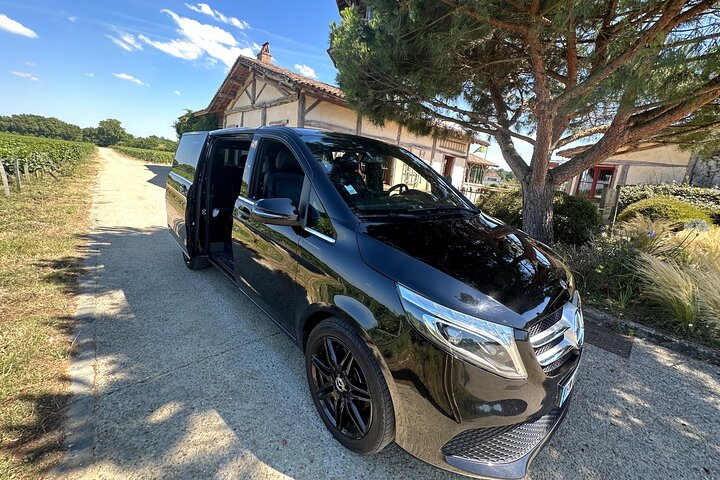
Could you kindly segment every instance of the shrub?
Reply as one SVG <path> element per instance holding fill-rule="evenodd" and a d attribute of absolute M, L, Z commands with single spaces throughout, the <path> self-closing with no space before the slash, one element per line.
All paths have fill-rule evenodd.
<path fill-rule="evenodd" d="M 649 254 L 641 253 L 635 263 L 639 275 L 643 286 L 642 294 L 658 311 L 662 315 L 661 322 L 674 324 L 681 331 L 688 333 L 695 332 L 700 328 L 699 321 L 699 292 L 694 279 L 675 262 L 663 260 Z"/>
<path fill-rule="evenodd" d="M 632 204 L 623 210 L 617 217 L 617 221 L 627 221 L 638 215 L 642 215 L 654 221 L 661 220 L 666 220 L 672 223 L 675 228 L 678 228 L 690 221 L 697 219 L 712 222 L 706 210 L 705 210 L 683 201 L 672 197 L 662 196 L 644 199 Z"/>
<path fill-rule="evenodd" d="M 174 156 L 174 152 L 156 150 L 142 149 L 130 147 L 114 146 L 111 148 L 123 154 L 149 163 L 168 164 L 172 163 Z"/>
<path fill-rule="evenodd" d="M 660 196 L 671 196 L 712 212 L 710 216 L 716 216 L 720 217 L 720 189 L 716 188 L 711 188 L 697 187 L 679 184 L 665 183 L 666 184 L 624 186 L 620 189 L 618 205 L 618 211 L 621 211 L 630 205 L 646 198 L 652 198 Z"/>
<path fill-rule="evenodd" d="M 486 213 L 499 219 L 508 224 L 518 228 L 522 228 L 522 198 L 519 190 L 503 192 L 490 192 L 482 196 L 477 202 L 477 206 Z"/>
<path fill-rule="evenodd" d="M 569 195 L 563 192 L 556 192 L 553 203 L 553 228 L 556 242 L 574 245 L 579 245 L 590 240 L 599 229 L 602 222 L 600 213 L 593 203 L 583 197 Z M 522 228 L 522 197 L 519 190 L 508 192 L 492 192 L 482 197 L 477 204 L 483 211 L 517 228 Z"/>
<path fill-rule="evenodd" d="M 617 299 L 625 289 L 634 289 L 635 275 L 632 267 L 638 252 L 626 238 L 616 236 L 610 237 L 603 234 L 582 245 L 560 245 L 555 248 L 563 257 L 565 261 L 570 267 L 581 290 L 595 297 Z"/>

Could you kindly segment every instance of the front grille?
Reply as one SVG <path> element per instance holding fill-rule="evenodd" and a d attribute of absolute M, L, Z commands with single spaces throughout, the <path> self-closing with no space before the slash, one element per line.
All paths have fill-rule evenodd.
<path fill-rule="evenodd" d="M 550 432 L 559 419 L 561 412 L 560 408 L 556 408 L 546 415 L 523 423 L 508 426 L 467 430 L 455 436 L 442 447 L 442 454 L 447 457 L 451 456 L 483 463 L 511 463 L 523 457 L 533 450 Z"/>
<path fill-rule="evenodd" d="M 528 331 L 535 355 L 545 375 L 551 375 L 566 362 L 574 356 L 574 350 L 578 347 L 572 336 L 573 320 L 565 317 L 575 314 L 571 306 L 566 305 L 545 316 L 530 326 Z"/>
<path fill-rule="evenodd" d="M 546 330 L 555 324 L 561 319 L 562 315 L 562 308 L 560 308 L 539 320 L 528 328 L 528 332 L 531 337 L 536 335 Z"/>

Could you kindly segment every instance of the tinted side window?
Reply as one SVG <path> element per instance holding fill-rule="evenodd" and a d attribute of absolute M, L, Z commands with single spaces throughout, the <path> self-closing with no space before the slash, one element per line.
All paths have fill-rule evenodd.
<path fill-rule="evenodd" d="M 252 193 L 254 199 L 277 198 L 290 198 L 295 206 L 299 206 L 299 201 L 305 176 L 301 166 L 289 148 L 281 142 L 266 138 L 261 140 L 259 152 L 257 159 L 258 163 Z"/>
<path fill-rule="evenodd" d="M 336 233 L 329 217 L 314 189 L 311 190 L 308 206 L 307 221 L 307 227 L 332 238 L 336 238 Z"/>
<path fill-rule="evenodd" d="M 206 135 L 190 134 L 184 134 L 181 139 L 176 152 L 173 164 L 173 171 L 192 182 L 194 180 L 195 172 L 200 155 L 206 140 Z"/>

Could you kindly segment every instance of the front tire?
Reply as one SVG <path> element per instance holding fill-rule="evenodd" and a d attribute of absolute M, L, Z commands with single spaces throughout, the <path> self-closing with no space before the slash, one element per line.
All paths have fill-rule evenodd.
<path fill-rule="evenodd" d="M 367 455 L 379 452 L 394 439 L 395 431 L 394 412 L 389 390 L 379 365 L 363 338 L 345 322 L 335 317 L 324 320 L 316 326 L 310 334 L 306 348 L 306 369 L 311 395 L 322 420 L 335 438 L 347 448 L 357 453 Z"/>

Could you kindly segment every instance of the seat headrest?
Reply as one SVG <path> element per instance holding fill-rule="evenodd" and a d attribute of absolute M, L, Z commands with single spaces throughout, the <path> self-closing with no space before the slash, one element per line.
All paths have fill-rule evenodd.
<path fill-rule="evenodd" d="M 301 169 L 296 159 L 288 150 L 283 148 L 277 154 L 275 158 L 275 170 L 282 172 L 301 172 Z"/>

